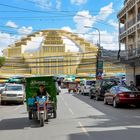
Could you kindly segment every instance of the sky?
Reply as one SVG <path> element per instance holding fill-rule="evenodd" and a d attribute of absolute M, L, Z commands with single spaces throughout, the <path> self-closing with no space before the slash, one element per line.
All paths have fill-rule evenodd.
<path fill-rule="evenodd" d="M 106 49 L 113 50 L 118 50 L 118 26 L 117 13 L 119 12 L 123 5 L 124 0 L 6 0 L 2 1 L 0 1 L 0 55 L 2 55 L 1 51 L 5 48 L 10 44 L 14 43 L 14 42 L 22 37 L 32 33 L 33 32 L 38 31 L 44 29 L 63 29 L 74 33 L 78 35 L 95 44 L 99 43 L 98 31 L 93 28 L 85 28 L 85 26 L 94 27 L 98 28 L 101 33 L 101 46 Z"/>

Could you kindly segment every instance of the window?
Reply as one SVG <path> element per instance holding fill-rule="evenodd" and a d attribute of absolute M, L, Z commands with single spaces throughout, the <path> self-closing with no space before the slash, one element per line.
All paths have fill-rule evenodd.
<path fill-rule="evenodd" d="M 22 90 L 22 86 L 7 86 L 6 89 L 8 91 L 21 91 Z"/>
<path fill-rule="evenodd" d="M 86 81 L 86 85 L 90 85 L 95 84 L 95 81 Z"/>
<path fill-rule="evenodd" d="M 116 94 L 116 87 L 112 87 L 110 90 L 110 91 L 112 94 Z"/>

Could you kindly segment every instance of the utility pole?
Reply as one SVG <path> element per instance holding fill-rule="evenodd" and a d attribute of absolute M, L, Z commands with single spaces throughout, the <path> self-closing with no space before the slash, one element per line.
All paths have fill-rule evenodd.
<path fill-rule="evenodd" d="M 86 28 L 91 28 L 97 30 L 99 35 L 99 39 L 98 50 L 97 56 L 96 69 L 96 79 L 102 79 L 103 71 L 103 63 L 102 54 L 101 41 L 101 37 L 100 30 L 98 28 L 90 26 L 83 26 Z"/>

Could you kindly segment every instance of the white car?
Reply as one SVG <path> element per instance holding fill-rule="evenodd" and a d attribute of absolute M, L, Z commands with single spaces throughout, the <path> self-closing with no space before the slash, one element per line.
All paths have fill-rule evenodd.
<path fill-rule="evenodd" d="M 25 94 L 25 90 L 24 85 L 18 84 L 7 84 L 1 95 L 1 105 L 2 105 L 8 102 L 15 102 L 23 104 L 24 102 Z"/>
<path fill-rule="evenodd" d="M 82 81 L 82 82 L 80 86 L 80 90 L 81 94 L 85 95 L 89 95 L 89 94 L 92 84 L 95 84 L 95 80 L 86 80 Z"/>
<path fill-rule="evenodd" d="M 4 89 L 5 89 L 6 85 L 5 83 L 0 83 L 0 95 Z"/>

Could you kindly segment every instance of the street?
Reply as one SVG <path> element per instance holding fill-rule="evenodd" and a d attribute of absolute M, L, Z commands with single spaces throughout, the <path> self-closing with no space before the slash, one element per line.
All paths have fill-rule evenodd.
<path fill-rule="evenodd" d="M 58 96 L 58 110 L 57 119 L 50 119 L 48 123 L 46 123 L 44 127 L 40 127 L 38 123 L 32 120 L 28 120 L 28 117 L 25 105 L 12 105 L 0 106 L 0 139 L 7 140 L 27 140 L 31 139 L 36 140 L 94 140 L 139 140 L 140 136 L 140 109 L 132 108 L 134 107 L 128 108 L 120 108 L 116 109 L 109 105 L 104 105 L 102 101 L 96 102 L 98 101 L 91 100 L 86 96 L 71 94 L 66 93 L 66 90 L 63 90 L 61 94 Z"/>

